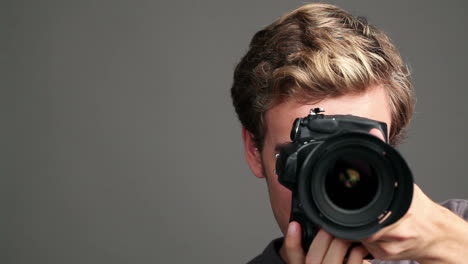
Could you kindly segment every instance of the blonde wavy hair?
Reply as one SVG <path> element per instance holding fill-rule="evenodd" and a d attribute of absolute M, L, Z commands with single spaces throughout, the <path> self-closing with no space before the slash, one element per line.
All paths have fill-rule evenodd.
<path fill-rule="evenodd" d="M 316 101 L 348 94 L 359 94 L 374 85 L 380 84 L 384 86 L 389 97 L 392 116 L 392 122 L 389 136 L 391 144 L 396 144 L 400 141 L 413 113 L 415 100 L 408 70 L 399 53 L 386 34 L 373 25 L 368 24 L 365 18 L 353 16 L 340 8 L 332 5 L 314 3 L 303 6 L 285 15 L 254 35 L 248 51 L 236 67 L 231 92 L 234 107 L 242 124 L 253 136 L 258 148 L 262 149 L 265 130 L 263 118 L 265 112 L 283 100 L 290 98 L 300 99 L 306 101 Z"/>

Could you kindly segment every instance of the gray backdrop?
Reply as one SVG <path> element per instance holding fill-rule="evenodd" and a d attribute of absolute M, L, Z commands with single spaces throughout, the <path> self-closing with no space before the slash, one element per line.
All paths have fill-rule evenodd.
<path fill-rule="evenodd" d="M 0 263 L 243 263 L 261 251 L 269 240 L 279 235 L 269 204 L 264 182 L 251 175 L 243 158 L 239 125 L 230 102 L 229 93 L 234 66 L 245 52 L 252 35 L 281 15 L 305 2 L 299 1 L 244 0 L 158 1 L 14 1 L 1 1 L 0 8 L 1 136 Z M 400 149 L 408 160 L 419 184 L 436 202 L 451 198 L 467 198 L 466 152 L 467 106 L 466 64 L 468 60 L 467 1 L 441 1 L 345 1 L 331 1 L 383 28 L 394 39 L 411 68 L 418 98 L 417 108 L 407 141 Z"/>

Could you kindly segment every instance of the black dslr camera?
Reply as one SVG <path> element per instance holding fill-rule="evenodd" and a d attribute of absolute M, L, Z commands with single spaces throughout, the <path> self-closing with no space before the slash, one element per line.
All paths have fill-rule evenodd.
<path fill-rule="evenodd" d="M 276 163 L 276 171 L 280 183 L 292 191 L 292 201 L 290 221 L 298 221 L 302 228 L 302 247 L 307 251 L 319 227 L 336 237 L 354 241 L 366 238 L 401 218 L 407 211 L 412 201 L 413 189 L 413 178 L 406 162 L 394 148 L 376 137 L 367 132 L 376 127 L 387 139 L 387 127 L 385 123 L 350 115 L 325 115 L 320 113 L 325 111 L 315 107 L 305 118 L 297 118 L 294 122 L 291 133 L 292 142 L 281 146 Z"/>

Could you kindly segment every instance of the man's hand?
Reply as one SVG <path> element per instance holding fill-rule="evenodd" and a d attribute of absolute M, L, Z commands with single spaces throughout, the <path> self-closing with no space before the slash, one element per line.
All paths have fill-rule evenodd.
<path fill-rule="evenodd" d="M 362 259 L 370 252 L 376 259 L 389 260 L 415 260 L 422 264 L 437 264 L 462 263 L 468 259 L 468 222 L 428 198 L 416 184 L 414 190 L 412 203 L 407 213 L 397 222 L 385 228 L 368 238 L 362 241 L 362 245 L 350 249 L 352 242 L 333 237 L 329 234 L 322 230 L 318 232 L 306 255 L 301 247 L 301 226 L 296 222 L 290 222 L 284 243 L 280 251 L 281 257 L 288 263 L 321 263 L 325 264 L 360 263 L 370 263 Z M 369 132 L 384 141 L 383 135 L 378 129 L 373 129 Z M 350 251 L 348 258 L 344 259 L 348 251 Z"/>
<path fill-rule="evenodd" d="M 414 191 L 412 203 L 407 213 L 397 222 L 385 228 L 362 242 L 368 251 L 377 259 L 392 260 L 415 260 L 422 264 L 449 263 L 462 263 L 468 259 L 468 223 L 456 215 L 445 208 L 431 201 L 421 190 L 417 185 L 414 185 Z"/>
<path fill-rule="evenodd" d="M 301 226 L 296 222 L 290 222 L 283 246 L 280 250 L 281 257 L 288 263 L 295 264 L 301 264 L 306 263 L 313 264 L 341 264 L 345 263 L 350 264 L 354 264 L 371 263 L 363 260 L 363 259 L 368 253 L 364 247 L 360 246 L 352 248 L 347 259 L 344 259 L 352 244 L 351 242 L 336 238 L 327 233 L 323 230 L 319 231 L 310 246 L 307 255 L 305 255 L 301 245 Z"/>
<path fill-rule="evenodd" d="M 407 213 L 397 222 L 385 228 L 362 242 L 368 251 L 377 259 L 390 260 L 415 260 L 422 264 L 449 263 L 459 263 L 468 259 L 468 223 L 453 213 L 428 198 L 417 185 L 414 185 L 414 190 L 412 203 Z M 385 141 L 382 133 L 378 129 L 373 129 L 368 132 L 384 141 Z"/>

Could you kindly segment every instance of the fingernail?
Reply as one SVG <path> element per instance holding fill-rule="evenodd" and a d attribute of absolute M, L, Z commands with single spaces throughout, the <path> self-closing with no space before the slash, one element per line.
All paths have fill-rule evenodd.
<path fill-rule="evenodd" d="M 295 233 L 297 228 L 296 225 L 295 226 L 292 222 L 291 224 L 290 222 L 288 230 L 288 234 L 292 234 Z"/>

